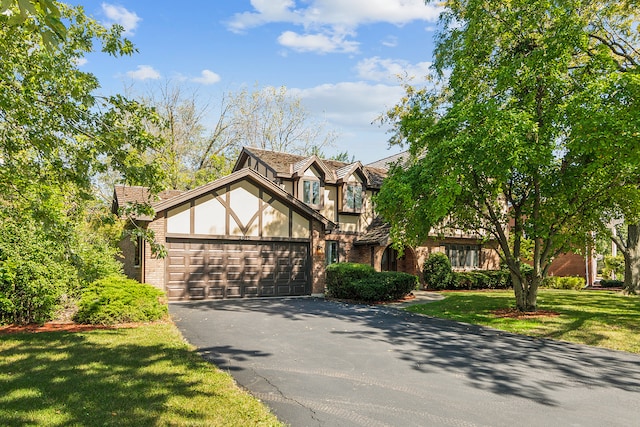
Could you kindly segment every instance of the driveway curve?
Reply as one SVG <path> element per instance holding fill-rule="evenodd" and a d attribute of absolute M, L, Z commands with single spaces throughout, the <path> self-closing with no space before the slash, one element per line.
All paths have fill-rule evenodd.
<path fill-rule="evenodd" d="M 288 298 L 174 303 L 169 306 L 172 317 L 186 339 L 198 348 L 203 357 L 234 376 L 238 384 L 268 405 L 281 421 L 292 426 L 545 426 L 551 425 L 584 426 L 623 426 L 640 425 L 640 356 L 561 342 L 529 338 L 481 327 L 412 314 L 393 307 L 354 305 L 314 298 Z"/>

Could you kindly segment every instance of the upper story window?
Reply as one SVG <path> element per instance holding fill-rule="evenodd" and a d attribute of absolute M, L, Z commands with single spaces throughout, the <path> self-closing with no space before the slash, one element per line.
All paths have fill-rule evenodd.
<path fill-rule="evenodd" d="M 362 196 L 362 185 L 359 183 L 349 183 L 344 185 L 344 194 L 343 211 L 348 212 L 361 212 L 362 208 L 363 201 Z"/>
<path fill-rule="evenodd" d="M 305 179 L 303 182 L 303 202 L 309 205 L 316 206 L 320 206 L 320 183 L 318 180 L 314 180 Z"/>

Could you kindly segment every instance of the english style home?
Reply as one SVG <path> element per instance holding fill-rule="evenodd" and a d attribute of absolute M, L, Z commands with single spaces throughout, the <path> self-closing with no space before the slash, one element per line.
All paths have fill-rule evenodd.
<path fill-rule="evenodd" d="M 164 289 L 171 300 L 324 294 L 326 265 L 336 262 L 356 262 L 370 264 L 378 271 L 393 270 L 419 275 L 424 260 L 432 252 L 446 252 L 456 269 L 497 269 L 499 261 L 495 241 L 484 242 L 480 236 L 453 230 L 443 237 L 433 237 L 417 248 L 406 247 L 401 257 L 390 245 L 388 226 L 376 216 L 371 197 L 380 190 L 389 164 L 400 159 L 402 155 L 393 156 L 368 165 L 358 162 L 348 163 L 244 147 L 230 175 L 195 189 L 184 192 L 169 191 L 159 194 L 160 199 L 152 204 L 156 216 L 136 218 L 138 224 L 155 232 L 157 242 L 166 246 L 168 257 L 160 259 L 153 256 L 148 244 L 135 244 L 128 239 L 122 240 L 124 270 L 128 276 Z M 113 211 L 117 212 L 128 204 L 147 200 L 148 194 L 143 187 L 115 187 Z"/>

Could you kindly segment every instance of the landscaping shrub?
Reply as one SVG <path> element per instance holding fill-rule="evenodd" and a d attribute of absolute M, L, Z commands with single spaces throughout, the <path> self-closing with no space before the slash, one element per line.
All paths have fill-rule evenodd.
<path fill-rule="evenodd" d="M 166 316 L 168 311 L 164 293 L 151 285 L 145 284 L 117 275 L 113 275 L 94 282 L 82 292 L 78 311 L 74 317 L 75 321 L 80 323 L 99 324 L 105 325 L 129 322 L 141 322 L 157 320 Z"/>
<path fill-rule="evenodd" d="M 378 272 L 374 274 L 358 280 L 353 283 L 353 288 L 356 295 L 355 299 L 368 302 L 379 301 L 394 301 L 402 298 L 417 288 L 419 282 L 417 277 L 410 274 L 399 272 Z"/>
<path fill-rule="evenodd" d="M 606 288 L 616 288 L 620 287 L 620 288 L 624 286 L 624 282 L 620 280 L 609 280 L 603 279 L 599 282 L 601 287 Z"/>
<path fill-rule="evenodd" d="M 602 271 L 602 277 L 612 278 L 614 273 L 618 277 L 624 277 L 625 263 L 624 256 L 620 255 L 614 256 L 610 255 L 606 255 L 603 260 L 604 264 L 604 267 Z"/>
<path fill-rule="evenodd" d="M 580 290 L 585 287 L 586 282 L 584 278 L 572 276 L 549 276 L 544 279 L 542 283 L 542 287 L 554 289 Z"/>
<path fill-rule="evenodd" d="M 61 306 L 63 297 L 73 291 L 77 285 L 76 271 L 66 259 L 63 245 L 50 240 L 30 222 L 26 220 L 18 225 L 11 221 L 0 221 L 0 323 L 14 323 L 18 324 L 37 323 L 41 324 L 54 318 Z"/>
<path fill-rule="evenodd" d="M 370 265 L 353 263 L 334 263 L 326 267 L 326 287 L 328 295 L 335 298 L 346 299 L 357 299 L 357 291 L 353 284 L 358 280 L 371 276 L 376 273 L 375 269 Z"/>
<path fill-rule="evenodd" d="M 431 254 L 425 261 L 423 267 L 423 275 L 425 283 L 429 289 L 448 289 L 452 286 L 453 280 L 453 273 L 450 261 L 446 255 L 447 254 L 436 252 Z"/>
<path fill-rule="evenodd" d="M 482 275 L 486 276 L 487 280 L 485 288 L 490 289 L 506 289 L 512 287 L 510 273 L 507 269 L 502 269 L 498 270 L 490 270 L 482 271 Z"/>

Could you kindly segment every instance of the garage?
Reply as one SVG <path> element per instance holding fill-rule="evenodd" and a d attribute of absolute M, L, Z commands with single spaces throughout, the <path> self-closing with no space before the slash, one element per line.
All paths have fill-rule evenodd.
<path fill-rule="evenodd" d="M 167 271 L 166 291 L 170 300 L 187 300 L 307 295 L 311 293 L 309 251 L 310 242 L 264 241 L 231 241 L 173 238 L 167 238 L 168 257 L 166 261 Z"/>

